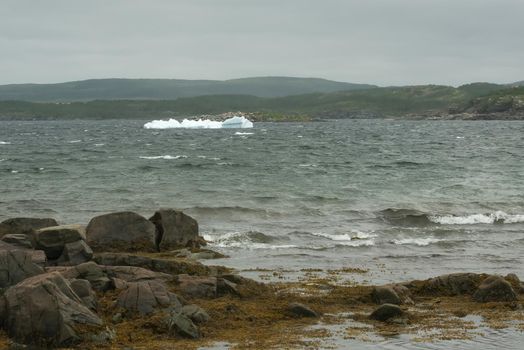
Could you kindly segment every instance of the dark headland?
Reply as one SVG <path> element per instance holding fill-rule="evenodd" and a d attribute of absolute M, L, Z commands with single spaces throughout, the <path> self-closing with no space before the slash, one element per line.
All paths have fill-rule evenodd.
<path fill-rule="evenodd" d="M 481 317 L 483 326 L 494 329 L 512 327 L 522 330 L 524 326 L 524 285 L 514 273 L 503 276 L 469 273 L 457 273 L 416 281 L 406 281 L 380 286 L 348 282 L 340 277 L 366 274 L 366 270 L 348 266 L 342 269 L 323 271 L 312 268 L 301 271 L 303 276 L 295 281 L 278 280 L 283 271 L 258 271 L 274 281 L 264 283 L 243 277 L 237 272 L 224 267 L 203 264 L 198 260 L 224 257 L 206 248 L 206 241 L 199 236 L 198 223 L 188 215 L 174 209 L 160 209 L 149 220 L 133 212 L 110 213 L 92 218 L 86 227 L 79 225 L 61 225 L 52 218 L 11 218 L 0 223 L 0 348 L 24 349 L 70 347 L 86 349 L 192 349 L 224 342 L 237 349 L 298 348 L 320 348 L 333 336 L 332 327 L 344 326 L 343 335 L 335 335 L 349 343 L 354 340 L 364 341 L 374 334 L 384 336 L 409 335 L 413 341 L 425 342 L 470 339 L 477 337 L 479 325 L 472 321 L 471 316 Z"/>
<path fill-rule="evenodd" d="M 375 118 L 489 120 L 524 120 L 524 88 L 522 82 L 508 84 L 474 83 L 455 87 L 439 85 L 420 85 L 414 86 L 380 87 L 374 85 L 346 83 L 313 78 L 271 77 L 257 77 L 222 81 L 203 80 L 149 79 L 101 79 L 52 84 L 21 84 L 0 86 L 0 120 L 93 119 L 155 119 L 204 115 L 209 114 L 214 115 L 239 110 L 257 115 L 257 121 L 297 121 L 352 118 Z"/>

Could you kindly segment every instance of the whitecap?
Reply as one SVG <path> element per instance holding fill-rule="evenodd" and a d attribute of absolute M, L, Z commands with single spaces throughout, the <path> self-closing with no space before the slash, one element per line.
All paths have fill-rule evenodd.
<path fill-rule="evenodd" d="M 377 235 L 373 233 L 367 233 L 359 231 L 355 231 L 350 234 L 346 233 L 347 234 L 331 234 L 320 232 L 312 232 L 311 234 L 315 236 L 330 239 L 330 240 L 339 242 L 340 241 L 365 240 L 366 239 L 375 238 Z"/>
<path fill-rule="evenodd" d="M 153 160 L 155 159 L 174 160 L 183 158 L 187 158 L 187 156 L 185 155 L 179 155 L 175 156 L 167 155 L 164 155 L 160 156 L 141 156 L 138 158 L 143 159 Z"/>
<path fill-rule="evenodd" d="M 68 141 L 68 143 L 79 143 L 83 141 L 80 140 L 70 140 L 72 141 Z"/>
<path fill-rule="evenodd" d="M 243 116 L 235 116 L 222 122 L 218 121 L 214 121 L 206 119 L 204 121 L 203 119 L 193 120 L 185 119 L 181 122 L 175 119 L 163 120 L 154 120 L 143 125 L 145 129 L 163 129 L 178 128 L 201 129 L 209 129 L 232 128 L 252 128 L 254 124 Z"/>
<path fill-rule="evenodd" d="M 337 245 L 347 246 L 354 247 L 360 247 L 373 246 L 375 245 L 375 241 L 374 239 L 371 239 L 367 240 L 359 240 L 343 242 L 338 242 Z"/>
<path fill-rule="evenodd" d="M 517 223 L 524 222 L 524 214 L 509 214 L 502 211 L 497 211 L 493 213 L 483 214 L 475 214 L 459 216 L 455 215 L 429 216 L 429 220 L 436 223 L 440 224 L 451 225 L 462 225 L 483 224 L 506 223 Z"/>
<path fill-rule="evenodd" d="M 10 145 L 11 143 L 12 142 L 0 141 L 0 145 Z"/>
<path fill-rule="evenodd" d="M 203 236 L 205 240 L 211 242 L 212 246 L 223 248 L 233 248 L 256 249 L 285 249 L 296 248 L 296 245 L 288 244 L 277 244 L 269 242 L 275 239 L 274 238 L 265 234 L 253 231 L 248 232 L 228 232 L 218 237 L 205 234 Z"/>
<path fill-rule="evenodd" d="M 103 143 L 97 143 L 93 145 L 96 147 L 100 147 L 106 145 Z"/>
<path fill-rule="evenodd" d="M 431 238 L 433 237 L 428 237 L 426 238 L 406 238 L 393 240 L 393 243 L 399 245 L 410 245 L 425 246 L 442 241 L 441 239 Z"/>
<path fill-rule="evenodd" d="M 11 173 L 16 174 L 19 172 L 16 170 L 11 170 Z"/>
<path fill-rule="evenodd" d="M 249 132 L 235 132 L 235 135 L 252 135 L 255 133 Z"/>

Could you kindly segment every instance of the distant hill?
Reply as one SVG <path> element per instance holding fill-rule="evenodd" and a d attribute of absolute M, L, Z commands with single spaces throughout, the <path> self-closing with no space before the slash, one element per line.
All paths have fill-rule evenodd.
<path fill-rule="evenodd" d="M 0 85 L 0 100 L 14 100 L 38 102 L 63 102 L 101 100 L 171 100 L 179 98 L 209 95 L 233 95 L 240 94 L 261 97 L 277 97 L 313 93 L 324 93 L 375 88 L 375 85 L 345 83 L 315 78 L 271 77 L 255 77 L 222 81 L 214 80 L 147 79 L 97 79 L 51 84 L 22 84 Z"/>
<path fill-rule="evenodd" d="M 511 84 L 508 84 L 513 87 L 515 87 L 524 86 L 524 80 L 522 81 L 515 82 Z"/>

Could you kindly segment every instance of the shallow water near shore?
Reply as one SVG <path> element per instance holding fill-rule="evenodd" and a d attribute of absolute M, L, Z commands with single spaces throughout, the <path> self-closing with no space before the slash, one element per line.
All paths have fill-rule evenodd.
<path fill-rule="evenodd" d="M 276 278 L 287 279 L 299 278 L 309 269 L 361 268 L 368 273 L 347 273 L 344 279 L 375 284 L 427 278 L 445 273 L 466 271 L 506 274 L 512 272 L 524 279 L 524 159 L 524 122 L 479 121 L 475 122 L 447 121 L 352 120 L 311 123 L 256 123 L 249 133 L 240 133 L 236 130 L 185 130 L 181 129 L 149 130 L 142 127 L 146 120 L 107 120 L 103 121 L 52 121 L 38 122 L 0 121 L 0 220 L 17 216 L 54 217 L 64 223 L 86 223 L 94 216 L 112 211 L 131 210 L 150 217 L 158 206 L 180 208 L 199 221 L 201 233 L 212 242 L 210 247 L 230 256 L 210 263 L 236 267 L 246 276 L 258 278 L 265 270 L 282 271 Z M 510 333 L 509 343 L 517 345 L 522 333 Z M 389 342 L 389 347 L 401 346 L 401 340 Z M 419 344 L 425 348 L 439 347 L 434 344 Z"/>

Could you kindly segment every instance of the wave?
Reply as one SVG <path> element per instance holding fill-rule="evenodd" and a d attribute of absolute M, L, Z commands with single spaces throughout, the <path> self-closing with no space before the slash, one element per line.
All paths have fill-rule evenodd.
<path fill-rule="evenodd" d="M 0 141 L 0 145 L 10 145 L 11 143 L 12 142 Z"/>
<path fill-rule="evenodd" d="M 208 235 L 204 235 L 204 239 L 211 241 L 213 246 L 224 248 L 236 248 L 259 249 L 283 249 L 296 248 L 296 245 L 288 244 L 278 244 L 278 238 L 256 231 L 250 231 L 246 232 L 231 232 L 218 237 Z"/>
<path fill-rule="evenodd" d="M 209 129 L 232 128 L 252 128 L 254 124 L 243 116 L 235 116 L 222 122 L 205 119 L 192 120 L 184 119 L 181 123 L 175 119 L 163 120 L 154 120 L 143 125 L 144 129 L 164 129 L 177 128 L 200 129 Z"/>
<path fill-rule="evenodd" d="M 179 155 L 175 156 L 167 155 L 164 155 L 160 156 L 139 156 L 140 159 L 146 159 L 151 160 L 155 159 L 174 160 L 183 158 L 187 158 L 187 156 L 185 155 Z"/>
<path fill-rule="evenodd" d="M 449 225 L 461 225 L 484 224 L 501 224 L 524 223 L 524 214 L 509 214 L 502 211 L 497 211 L 493 213 L 465 215 L 464 216 L 448 215 L 439 216 L 437 215 L 428 217 L 432 222 L 440 224 Z"/>
<path fill-rule="evenodd" d="M 214 215 L 218 215 L 226 217 L 230 217 L 235 214 L 253 215 L 265 218 L 270 217 L 276 217 L 281 215 L 281 213 L 277 211 L 267 209 L 253 208 L 237 206 L 206 207 L 196 206 L 183 209 L 196 215 L 207 216 Z"/>
<path fill-rule="evenodd" d="M 373 233 L 367 233 L 359 231 L 357 231 L 351 234 L 345 233 L 347 234 L 330 234 L 319 232 L 315 232 L 309 233 L 309 234 L 314 236 L 326 238 L 333 241 L 342 241 L 363 240 L 377 237 L 377 235 Z"/>
<path fill-rule="evenodd" d="M 358 231 L 342 234 L 333 234 L 318 232 L 304 233 L 307 235 L 323 238 L 329 240 L 334 247 L 350 247 L 375 246 L 375 238 L 377 235 L 371 232 L 369 233 Z M 317 249 L 317 248 L 309 246 L 305 248 Z M 320 247 L 323 248 L 328 248 L 326 247 Z"/>
<path fill-rule="evenodd" d="M 428 165 L 430 163 L 425 163 L 410 161 L 404 161 L 400 160 L 402 161 L 397 161 L 393 163 L 394 165 L 402 167 L 415 167 Z"/>
<path fill-rule="evenodd" d="M 424 226 L 440 224 L 441 225 L 463 225 L 486 224 L 505 224 L 524 223 L 524 214 L 511 214 L 501 211 L 496 211 L 491 213 L 459 215 L 452 214 L 446 215 L 437 215 L 425 213 L 417 210 L 409 209 L 399 209 L 389 208 L 378 213 L 380 217 L 387 222 L 395 225 L 406 226 Z"/>
<path fill-rule="evenodd" d="M 397 245 L 412 245 L 423 246 L 427 246 L 431 244 L 440 242 L 443 240 L 430 237 L 425 237 L 427 238 L 406 238 L 393 240 L 392 243 L 393 243 Z"/>
<path fill-rule="evenodd" d="M 417 210 L 409 209 L 404 209 L 388 208 L 377 213 L 387 222 L 397 225 L 406 226 L 424 226 L 434 223 L 429 219 L 429 215 L 423 212 Z"/>

